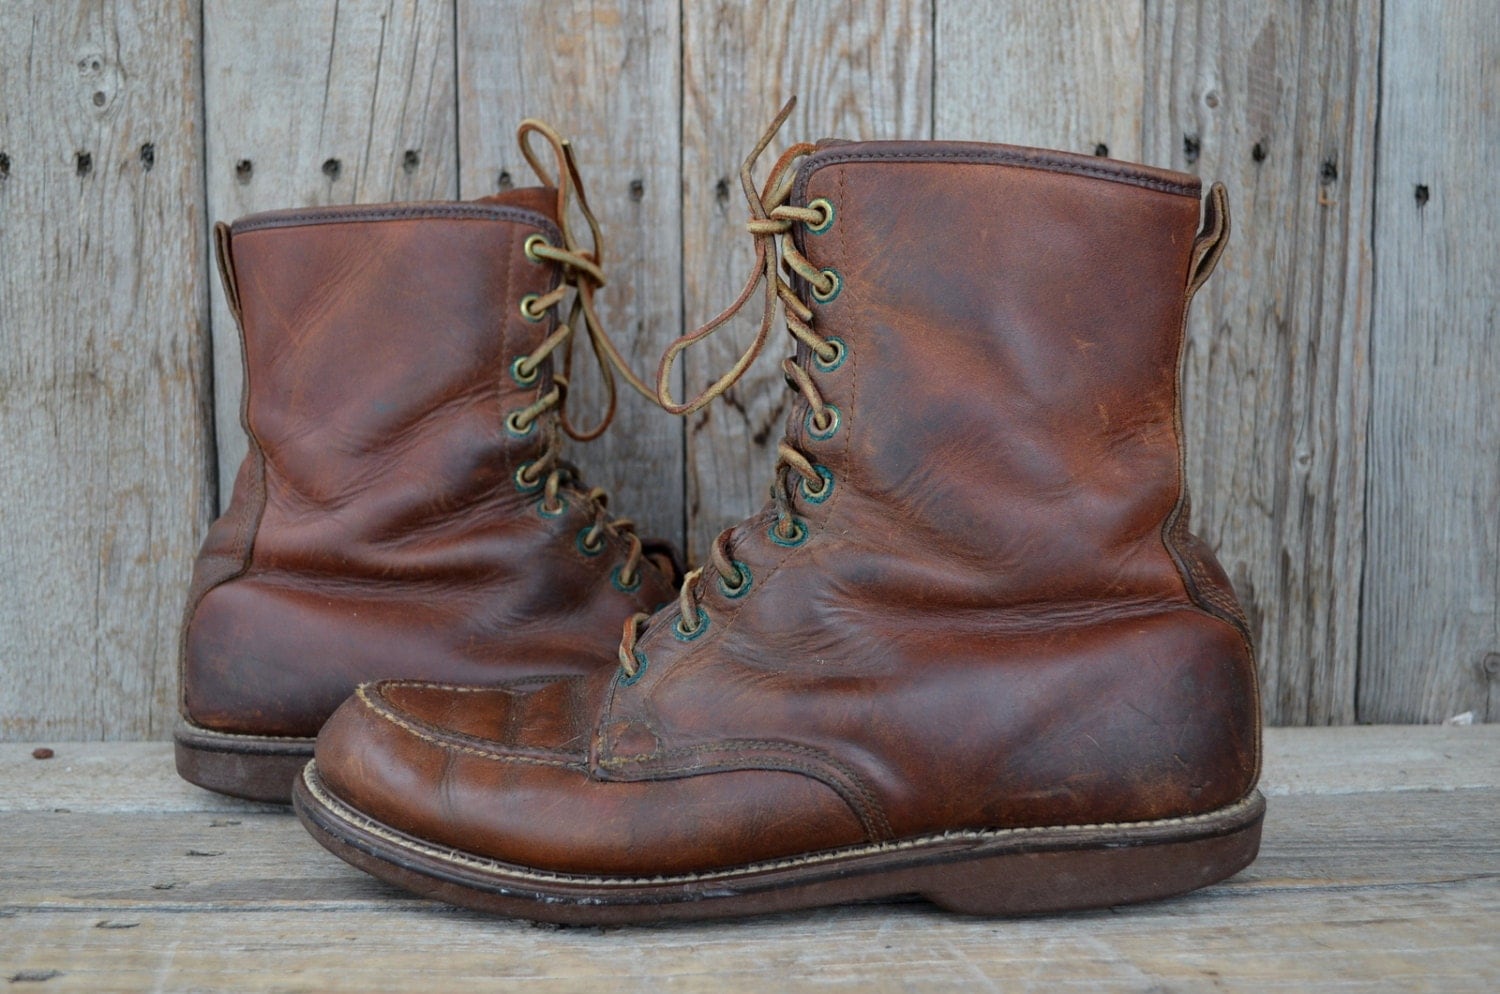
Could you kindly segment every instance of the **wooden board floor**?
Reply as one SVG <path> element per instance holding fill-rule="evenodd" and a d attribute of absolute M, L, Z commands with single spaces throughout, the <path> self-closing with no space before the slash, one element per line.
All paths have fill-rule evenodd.
<path fill-rule="evenodd" d="M 168 745 L 159 743 L 53 744 L 54 758 L 34 760 L 31 745 L 0 745 L 0 980 L 15 991 L 572 991 L 1180 991 L 1500 991 L 1500 726 L 1276 729 L 1268 733 L 1264 785 L 1270 804 L 1260 860 L 1231 881 L 1183 898 L 1125 909 L 1022 920 L 966 920 L 917 904 L 854 907 L 707 924 L 603 929 L 562 929 L 487 918 L 409 897 L 366 877 L 323 852 L 285 811 L 220 798 L 177 781 Z"/>

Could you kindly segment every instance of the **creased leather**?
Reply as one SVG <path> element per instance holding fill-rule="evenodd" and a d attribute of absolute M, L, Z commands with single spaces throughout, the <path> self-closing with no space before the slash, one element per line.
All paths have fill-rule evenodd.
<path fill-rule="evenodd" d="M 482 683 L 534 674 L 587 671 L 611 659 L 622 619 L 671 597 L 671 580 L 647 562 L 639 591 L 621 592 L 610 577 L 625 556 L 625 540 L 607 535 L 602 553 L 586 556 L 576 538 L 594 519 L 578 490 L 564 491 L 565 513 L 552 519 L 538 512 L 538 495 L 518 488 L 514 473 L 541 449 L 543 423 L 521 438 L 508 433 L 504 419 L 552 387 L 550 360 L 532 386 L 514 382 L 509 365 L 543 341 L 556 320 L 528 321 L 519 310 L 520 297 L 557 286 L 557 266 L 527 260 L 522 244 L 533 233 L 560 240 L 549 212 L 556 192 L 539 188 L 464 204 L 400 204 L 272 212 L 238 221 L 220 244 L 240 308 L 247 375 L 244 418 L 251 445 L 227 511 L 211 528 L 197 563 L 185 629 L 181 680 L 183 715 L 200 727 L 243 734 L 310 736 L 360 681 L 398 676 Z"/>

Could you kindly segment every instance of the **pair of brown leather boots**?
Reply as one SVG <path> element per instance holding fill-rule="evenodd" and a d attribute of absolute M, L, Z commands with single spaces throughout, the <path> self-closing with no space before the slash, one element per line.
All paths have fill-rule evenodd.
<path fill-rule="evenodd" d="M 544 185 L 465 203 L 326 208 L 255 215 L 218 230 L 221 273 L 244 339 L 248 452 L 227 511 L 211 528 L 195 570 L 184 632 L 178 768 L 188 780 L 228 794 L 293 802 L 308 831 L 335 854 L 378 877 L 453 903 L 544 921 L 601 923 L 720 916 L 916 894 L 951 910 L 999 914 L 1104 906 L 1180 893 L 1229 876 L 1255 858 L 1262 819 L 1257 679 L 1245 620 L 1222 569 L 1188 528 L 1178 381 L 1186 307 L 1219 258 L 1229 229 L 1222 186 L 1205 200 L 1193 176 L 1066 153 L 962 142 L 827 142 L 790 148 L 758 192 L 748 174 L 785 112 L 744 167 L 758 267 L 735 306 L 667 351 L 655 391 L 669 411 L 695 410 L 728 388 L 766 344 L 779 303 L 796 347 L 783 369 L 796 396 L 779 449 L 771 501 L 713 541 L 705 564 L 683 575 L 669 546 L 641 539 L 561 455 L 564 437 L 591 438 L 566 415 L 573 338 L 586 333 L 608 381 L 629 370 L 594 318 L 593 293 L 603 283 L 594 225 L 567 144 L 542 124 L 523 124 L 521 142 Z M 673 360 L 759 293 L 764 301 L 759 334 L 733 370 L 685 404 L 666 394 Z M 594 231 L 585 247 L 568 219 L 575 203 Z M 543 162 L 528 143 L 539 136 L 557 164 Z"/>

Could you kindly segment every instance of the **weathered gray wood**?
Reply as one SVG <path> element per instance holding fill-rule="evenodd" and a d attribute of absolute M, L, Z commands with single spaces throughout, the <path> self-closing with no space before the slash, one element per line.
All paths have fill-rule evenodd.
<path fill-rule="evenodd" d="M 857 15 L 841 4 L 683 4 L 682 158 L 684 319 L 689 329 L 705 322 L 733 300 L 748 275 L 755 253 L 743 226 L 748 214 L 737 176 L 742 161 L 788 95 L 799 95 L 800 104 L 760 163 L 759 180 L 779 152 L 792 143 L 832 136 L 854 139 L 931 138 L 932 0 L 884 0 L 859 5 Z M 763 504 L 791 393 L 784 388 L 779 366 L 792 341 L 779 331 L 763 356 L 722 400 L 687 419 L 688 537 L 695 556 L 701 558 L 715 534 Z M 756 316 L 746 315 L 688 353 L 682 363 L 686 392 L 694 393 L 728 369 L 754 333 Z"/>
<path fill-rule="evenodd" d="M 250 4 L 224 0 L 205 0 L 203 46 L 208 222 L 232 219 L 254 211 L 320 204 L 453 198 L 457 189 L 452 0 L 393 0 L 387 3 L 340 3 L 336 0 L 271 0 Z M 221 506 L 226 503 L 246 445 L 239 418 L 242 375 L 238 334 L 216 277 L 213 281 L 214 389 Z"/>
<path fill-rule="evenodd" d="M 986 4 L 937 3 L 936 72 L 936 138 L 989 141 L 1109 155 L 1121 159 L 1137 159 L 1140 153 L 1144 74 L 1142 45 L 1144 6 L 1139 0 L 1113 0 L 1084 4 L 1049 4 L 1018 0 L 999 0 Z"/>
<path fill-rule="evenodd" d="M 0 461 L 0 740 L 50 736 L 102 738 L 162 736 L 175 699 L 175 646 L 185 581 L 196 543 L 212 509 L 206 298 L 203 288 L 203 209 L 197 5 L 121 1 L 78 4 L 14 4 L 0 10 L 0 391 L 4 446 Z"/>
<path fill-rule="evenodd" d="M 58 798 L 81 802 L 67 812 L 0 810 L 8 862 L 0 886 L 0 977 L 53 974 L 39 990 L 486 990 L 525 984 L 528 990 L 714 991 L 815 990 L 1213 990 L 1287 992 L 1425 990 L 1489 992 L 1500 982 L 1500 785 L 1500 727 L 1276 729 L 1268 737 L 1268 770 L 1296 793 L 1271 798 L 1260 859 L 1233 880 L 1183 898 L 1114 911 L 1016 920 L 961 919 L 918 904 L 853 907 L 727 922 L 607 930 L 542 928 L 469 914 L 411 897 L 368 878 L 323 852 L 289 815 L 240 810 L 96 813 L 88 808 L 105 790 L 135 782 L 150 797 L 159 787 L 142 781 L 146 753 L 157 753 L 157 780 L 171 777 L 164 746 L 59 745 L 55 760 L 34 761 L 17 746 L 0 747 L 0 800 L 24 795 L 28 764 L 93 763 L 88 776 L 61 780 Z M 1339 769 L 1375 789 L 1350 793 Z"/>
<path fill-rule="evenodd" d="M 1185 359 L 1185 431 L 1196 528 L 1218 551 L 1249 613 L 1257 641 L 1267 719 L 1277 724 L 1352 722 L 1359 643 L 1359 585 L 1363 556 L 1369 317 L 1379 4 L 1349 0 L 1327 3 L 1164 2 L 1147 4 L 1143 154 L 1152 163 L 1191 170 L 1228 184 L 1234 231 L 1218 272 L 1195 301 Z"/>
<path fill-rule="evenodd" d="M 503 187 L 536 185 L 537 181 L 518 150 L 514 135 L 522 118 L 544 119 L 572 139 L 590 201 L 603 226 L 607 286 L 598 294 L 602 322 L 640 377 L 653 384 L 658 355 L 680 331 L 680 203 L 678 78 L 680 69 L 679 8 L 672 0 L 614 1 L 586 5 L 534 4 L 499 13 L 491 3 L 457 0 L 461 188 L 463 197 L 487 196 Z M 683 532 L 682 433 L 680 423 L 621 382 L 617 418 L 603 438 L 571 449 L 590 483 L 609 488 L 616 512 L 636 521 L 641 532 L 680 541 Z M 593 424 L 604 397 L 581 334 L 575 354 L 573 405 L 580 427 Z"/>
<path fill-rule="evenodd" d="M 1292 794 L 1376 793 L 1384 791 L 1444 791 L 1462 789 L 1500 789 L 1500 724 L 1467 726 L 1348 726 L 1340 728 L 1267 728 L 1261 790 L 1269 796 Z M 61 808 L 71 812 L 103 814 L 131 812 L 231 815 L 265 813 L 285 809 L 226 797 L 192 786 L 175 775 L 170 742 L 53 742 L 54 757 L 40 761 L 32 757 L 33 744 L 0 744 L 0 812 L 51 812 Z"/>
<path fill-rule="evenodd" d="M 1375 246 L 1378 272 L 1374 311 L 1369 509 L 1359 719 L 1378 721 L 1424 721 L 1472 710 L 1478 720 L 1500 721 L 1500 239 L 1495 228 L 1500 176 L 1500 13 L 1484 0 L 1441 4 L 1441 13 L 1416 0 L 1386 2 Z"/>

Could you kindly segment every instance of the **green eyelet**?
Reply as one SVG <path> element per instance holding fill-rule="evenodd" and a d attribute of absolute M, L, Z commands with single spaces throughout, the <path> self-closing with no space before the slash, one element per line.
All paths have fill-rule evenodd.
<path fill-rule="evenodd" d="M 682 625 L 683 618 L 679 617 L 672 627 L 672 633 L 679 641 L 688 642 L 695 640 L 700 637 L 707 631 L 709 624 L 709 618 L 706 611 L 700 606 L 697 612 L 697 626 L 691 631 L 687 631 Z"/>
<path fill-rule="evenodd" d="M 534 368 L 527 374 L 522 368 L 526 360 L 527 356 L 522 356 L 514 360 L 510 367 L 510 372 L 513 379 L 517 384 L 524 387 L 532 385 L 537 381 L 539 374 L 539 368 Z"/>
<path fill-rule="evenodd" d="M 823 372 L 831 372 L 840 368 L 844 363 L 847 357 L 848 351 L 846 344 L 842 338 L 836 337 L 831 337 L 824 340 L 829 344 L 834 346 L 837 355 L 831 360 L 826 362 L 814 351 L 813 360 L 817 368 Z"/>
<path fill-rule="evenodd" d="M 594 526 L 590 525 L 579 530 L 576 539 L 576 546 L 582 554 L 589 557 L 597 557 L 604 549 L 606 544 L 601 534 L 596 537 L 596 541 L 591 547 L 585 538 Z"/>
<path fill-rule="evenodd" d="M 748 593 L 753 582 L 753 578 L 750 569 L 745 563 L 735 560 L 734 562 L 740 582 L 737 586 L 730 586 L 722 575 L 718 579 L 718 589 L 723 596 L 730 599 L 737 599 Z"/>
<path fill-rule="evenodd" d="M 822 488 L 815 492 L 809 490 L 806 478 L 800 480 L 800 489 L 803 499 L 809 503 L 820 504 L 826 501 L 831 497 L 834 487 L 834 479 L 831 471 L 821 465 L 814 465 L 814 469 L 823 480 Z"/>
<path fill-rule="evenodd" d="M 641 571 L 637 570 L 629 585 L 621 581 L 621 573 L 622 567 L 618 566 L 611 572 L 611 584 L 618 590 L 624 593 L 632 593 L 640 589 L 641 583 Z"/>
<path fill-rule="evenodd" d="M 837 406 L 831 405 L 825 405 L 825 409 L 831 413 L 831 421 L 825 429 L 820 430 L 814 423 L 814 410 L 810 409 L 804 420 L 806 432 L 810 438 L 820 441 L 828 440 L 836 434 L 841 424 L 841 414 Z"/>
<path fill-rule="evenodd" d="M 634 653 L 634 657 L 638 665 L 634 675 L 624 675 L 623 670 L 619 683 L 625 686 L 631 686 L 638 682 L 644 675 L 649 665 L 649 660 L 643 651 L 636 649 Z"/>
<path fill-rule="evenodd" d="M 545 481 L 540 478 L 530 482 L 526 479 L 528 472 L 534 465 L 534 461 L 526 461 L 519 466 L 513 475 L 514 481 L 519 491 L 524 494 L 534 493 L 542 489 Z"/>
<path fill-rule="evenodd" d="M 813 234 L 823 234 L 833 226 L 836 214 L 833 204 L 826 198 L 820 197 L 811 201 L 806 205 L 810 208 L 818 208 L 824 211 L 825 219 L 820 225 L 805 224 L 806 230 Z"/>
<path fill-rule="evenodd" d="M 544 311 L 534 310 L 532 305 L 539 299 L 539 294 L 527 294 L 521 298 L 519 305 L 520 312 L 526 320 L 534 323 L 542 320 L 545 315 Z"/>
<path fill-rule="evenodd" d="M 803 522 L 796 518 L 792 518 L 793 533 L 791 537 L 785 537 L 780 534 L 780 521 L 773 522 L 768 530 L 768 534 L 772 542 L 780 546 L 788 548 L 795 548 L 805 543 L 809 534 L 808 530 Z"/>
<path fill-rule="evenodd" d="M 518 423 L 518 412 L 513 412 L 505 418 L 505 425 L 507 432 L 513 436 L 522 438 L 530 436 L 535 429 L 536 419 L 531 420 L 524 427 Z"/>
<path fill-rule="evenodd" d="M 825 269 L 820 272 L 832 280 L 832 287 L 825 293 L 819 291 L 816 287 L 812 287 L 812 297 L 821 304 L 831 303 L 840 293 L 843 287 L 842 277 L 833 269 Z"/>
<path fill-rule="evenodd" d="M 524 253 L 527 259 L 535 263 L 541 263 L 545 261 L 543 258 L 535 254 L 535 247 L 539 244 L 551 247 L 551 243 L 543 236 L 539 234 L 533 234 L 528 236 L 524 243 Z"/>
<path fill-rule="evenodd" d="M 558 499 L 556 509 L 547 508 L 547 499 L 544 497 L 537 502 L 536 507 L 539 514 L 545 518 L 558 518 L 567 512 L 567 502 L 561 498 Z"/>

